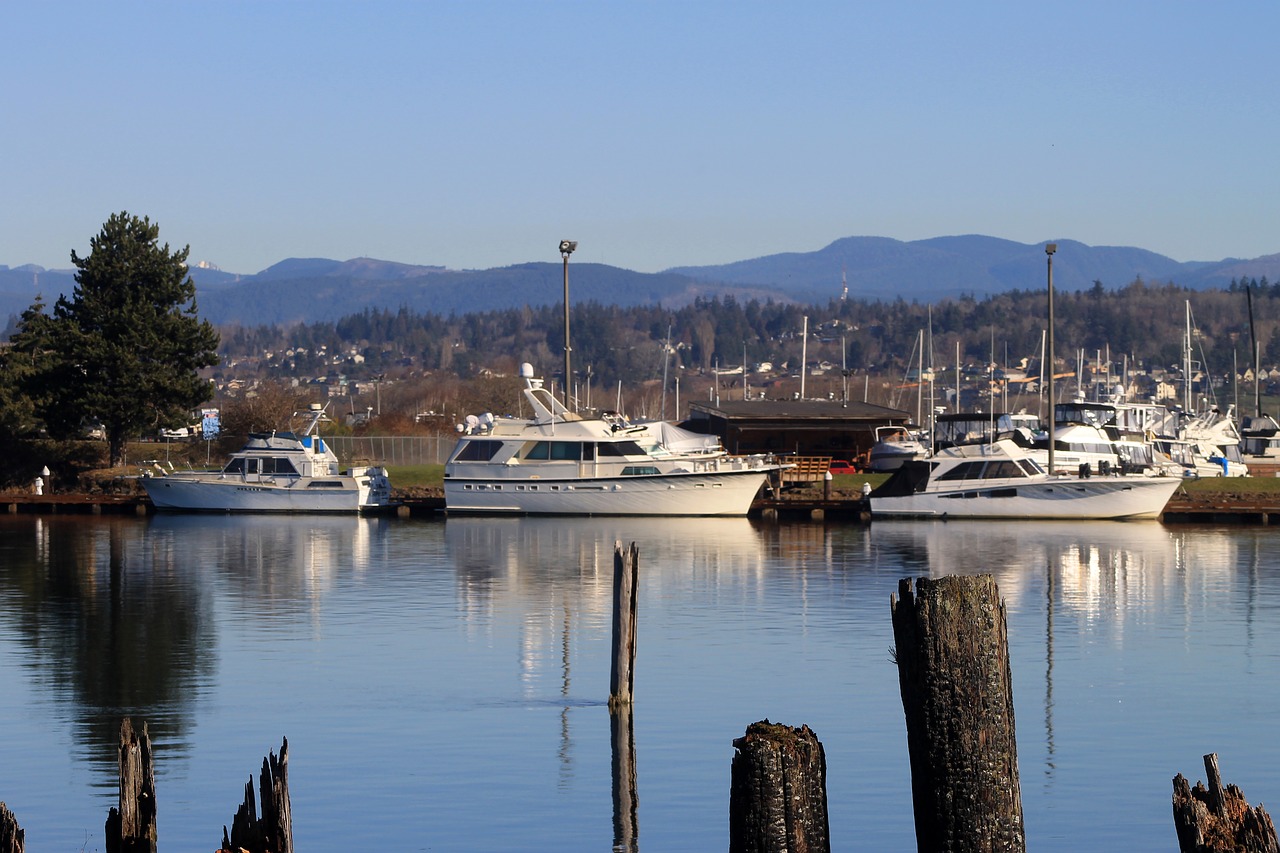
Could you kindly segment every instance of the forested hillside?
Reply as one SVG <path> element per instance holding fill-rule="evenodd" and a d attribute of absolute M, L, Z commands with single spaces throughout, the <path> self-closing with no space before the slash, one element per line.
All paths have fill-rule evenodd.
<path fill-rule="evenodd" d="M 1017 290 L 981 299 L 965 297 L 933 303 L 852 299 L 813 306 L 712 298 L 674 310 L 650 305 L 622 307 L 589 302 L 573 305 L 571 320 L 574 373 L 590 371 L 593 384 L 634 383 L 661 378 L 665 369 L 705 370 L 766 362 L 798 372 L 806 316 L 810 333 L 806 356 L 810 363 L 823 360 L 854 373 L 897 374 L 907 369 L 921 332 L 931 330 L 933 361 L 938 368 L 955 365 L 958 344 L 961 364 L 1011 363 L 1038 358 L 1047 312 L 1045 292 Z M 223 328 L 223 374 L 312 377 L 337 370 L 354 378 L 371 375 L 404 376 L 430 371 L 466 378 L 486 370 L 510 374 L 525 360 L 548 378 L 563 371 L 562 310 L 558 307 L 525 307 L 454 316 L 409 311 L 367 310 L 332 323 Z M 1197 291 L 1136 281 L 1116 291 L 1097 285 L 1089 290 L 1055 295 L 1057 354 L 1070 365 L 1082 350 L 1091 361 L 1099 352 L 1117 362 L 1167 367 L 1182 364 L 1188 305 L 1195 330 L 1194 358 L 1217 375 L 1251 364 L 1249 316 L 1245 285 L 1253 287 L 1257 335 L 1264 365 L 1280 363 L 1280 288 L 1262 280 L 1234 282 L 1225 290 Z"/>

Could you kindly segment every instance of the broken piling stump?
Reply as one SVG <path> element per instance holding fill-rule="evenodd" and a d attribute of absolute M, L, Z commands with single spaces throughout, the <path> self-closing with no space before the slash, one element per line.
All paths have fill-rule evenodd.
<path fill-rule="evenodd" d="M 245 788 L 244 800 L 234 816 L 230 833 L 224 825 L 220 851 L 224 853 L 246 851 L 250 853 L 293 853 L 293 847 L 290 800 L 288 790 L 288 773 L 287 738 L 283 738 L 278 760 L 274 752 L 264 758 L 259 783 L 259 798 L 262 808 L 261 818 L 257 814 L 251 777 Z"/>
<path fill-rule="evenodd" d="M 899 598 L 890 597 L 901 695 L 906 719 L 918 851 L 1024 851 L 1026 846 L 1016 748 L 1013 701 L 1005 608 L 992 575 L 916 579 L 914 592 L 910 578 L 899 580 Z"/>
<path fill-rule="evenodd" d="M 1250 807 L 1238 785 L 1222 785 L 1216 752 L 1203 756 L 1208 784 L 1198 782 L 1193 789 L 1186 778 L 1179 774 L 1173 779 L 1173 807 L 1174 821 L 1181 853 L 1280 853 L 1280 844 L 1271 818 L 1262 806 Z"/>
<path fill-rule="evenodd" d="M 797 728 L 770 723 L 768 719 L 749 725 L 744 737 L 732 741 L 736 752 L 732 762 L 729 853 L 827 853 L 831 850 L 825 784 L 825 753 L 815 734 L 807 725 Z"/>
<path fill-rule="evenodd" d="M 134 731 L 130 717 L 121 722 L 118 751 L 119 789 L 119 807 L 110 809 L 105 828 L 105 853 L 156 853 L 157 845 L 156 801 L 153 757 L 146 721 L 140 734 Z"/>
<path fill-rule="evenodd" d="M 17 823 L 16 818 L 4 803 L 0 801 L 0 853 L 24 853 L 24 832 Z"/>

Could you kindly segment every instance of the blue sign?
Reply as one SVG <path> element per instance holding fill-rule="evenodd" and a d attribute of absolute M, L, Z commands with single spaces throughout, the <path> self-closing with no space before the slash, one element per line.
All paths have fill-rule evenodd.
<path fill-rule="evenodd" d="M 202 412 L 202 435 L 205 440 L 211 440 L 219 434 L 220 430 L 220 413 L 218 409 L 204 409 Z"/>

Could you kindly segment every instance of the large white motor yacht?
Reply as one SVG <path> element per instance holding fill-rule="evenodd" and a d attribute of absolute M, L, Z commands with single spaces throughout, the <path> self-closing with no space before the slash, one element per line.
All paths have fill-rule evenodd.
<path fill-rule="evenodd" d="M 665 422 L 633 423 L 615 412 L 589 418 L 568 410 L 534 375 L 528 363 L 520 367 L 525 382 L 524 397 L 533 412 L 530 418 L 494 418 L 490 415 L 471 416 L 445 466 L 444 487 L 447 513 L 696 516 L 745 516 L 770 473 L 782 467 L 762 455 L 734 456 L 725 452 L 717 438 L 687 431 Z"/>

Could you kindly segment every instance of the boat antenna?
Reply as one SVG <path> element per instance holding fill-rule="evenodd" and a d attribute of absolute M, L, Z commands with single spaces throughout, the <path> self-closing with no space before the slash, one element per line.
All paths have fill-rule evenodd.
<path fill-rule="evenodd" d="M 569 288 L 568 277 L 568 263 L 570 254 L 575 251 L 578 245 L 576 241 L 562 240 L 559 244 L 559 249 L 563 262 L 564 325 L 564 360 L 565 372 L 564 385 L 566 409 L 571 402 L 571 362 Z"/>
<path fill-rule="evenodd" d="M 1053 275 L 1052 258 L 1057 248 L 1056 243 L 1048 243 L 1044 246 L 1047 259 L 1047 352 L 1047 387 L 1050 412 L 1048 451 L 1048 465 L 1049 473 L 1053 475 L 1055 468 L 1055 454 L 1054 449 L 1055 441 L 1053 417 L 1054 392 L 1054 321 L 1053 286 Z"/>

